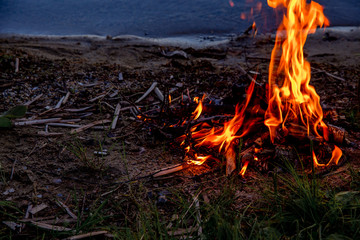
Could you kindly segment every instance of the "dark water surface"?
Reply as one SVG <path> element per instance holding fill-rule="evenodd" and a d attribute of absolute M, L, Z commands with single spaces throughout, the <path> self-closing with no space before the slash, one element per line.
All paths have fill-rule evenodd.
<path fill-rule="evenodd" d="M 255 20 L 261 32 L 275 31 L 277 23 L 281 20 L 281 14 L 276 14 L 272 8 L 268 7 L 265 0 L 233 0 L 235 7 L 231 7 L 228 0 L 0 0 L 0 33 L 7 33 L 41 35 L 81 35 L 86 34 L 103 35 L 133 35 L 155 37 L 171 37 L 195 35 L 202 35 L 206 36 L 213 35 L 223 36 L 243 32 Z M 318 0 L 325 8 L 325 14 L 330 20 L 331 26 L 360 26 L 360 0 Z M 249 19 L 241 20 L 241 13 L 249 14 L 252 7 L 254 7 L 254 15 Z M 256 7 L 259 2 L 263 5 L 261 11 L 257 11 Z"/>

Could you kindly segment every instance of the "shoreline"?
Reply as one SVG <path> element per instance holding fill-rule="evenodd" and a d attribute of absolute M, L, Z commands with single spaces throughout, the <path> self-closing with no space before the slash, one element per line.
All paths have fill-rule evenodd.
<path fill-rule="evenodd" d="M 234 34 L 218 35 L 206 35 L 202 34 L 190 35 L 185 35 L 174 37 L 145 37 L 134 35 L 127 35 L 107 36 L 87 34 L 83 35 L 39 35 L 17 34 L 0 33 L 0 39 L 24 38 L 50 40 L 70 40 L 74 41 L 78 40 L 88 40 L 103 41 L 107 40 L 122 41 L 127 41 L 130 43 L 139 44 L 156 44 L 164 46 L 169 46 L 185 48 L 190 47 L 198 49 L 212 47 L 228 43 L 241 35 Z M 322 32 L 321 29 L 317 29 L 316 33 L 309 35 L 309 39 L 313 36 L 323 35 L 325 33 L 340 34 L 351 35 L 348 37 L 356 38 L 360 38 L 360 26 L 337 26 L 331 27 L 324 28 Z M 270 36 L 274 39 L 275 33 L 262 33 L 257 36 L 264 37 Z"/>

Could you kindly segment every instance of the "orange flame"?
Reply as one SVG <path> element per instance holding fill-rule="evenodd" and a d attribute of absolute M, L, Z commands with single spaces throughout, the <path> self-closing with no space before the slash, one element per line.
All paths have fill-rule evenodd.
<path fill-rule="evenodd" d="M 332 157 L 331 158 L 327 164 L 323 164 L 319 163 L 315 154 L 314 151 L 312 152 L 313 156 L 313 160 L 315 168 L 316 167 L 326 167 L 330 165 L 333 162 L 337 165 L 342 155 L 342 152 L 340 148 L 339 148 L 335 145 L 332 153 Z"/>
<path fill-rule="evenodd" d="M 194 101 L 199 104 L 198 105 L 197 107 L 192 114 L 193 116 L 193 120 L 194 120 L 198 119 L 201 114 L 203 109 L 203 105 L 202 102 L 205 96 L 204 94 L 202 98 L 203 99 L 200 99 L 197 97 L 194 98 Z"/>
<path fill-rule="evenodd" d="M 239 173 L 243 178 L 244 176 L 249 163 L 249 161 L 246 161 L 244 165 L 240 171 Z"/>
<path fill-rule="evenodd" d="M 233 140 L 237 138 L 240 138 L 246 134 L 250 130 L 250 126 L 245 128 L 243 132 L 239 135 L 236 135 L 240 129 L 243 125 L 245 117 L 245 111 L 250 101 L 254 88 L 255 83 L 253 80 L 246 92 L 247 93 L 245 102 L 244 106 L 240 110 L 240 106 L 239 104 L 236 106 L 235 115 L 230 121 L 226 122 L 222 128 L 213 128 L 210 130 L 204 128 L 196 132 L 193 132 L 193 138 L 200 142 L 195 146 L 200 146 L 204 145 L 211 146 L 219 146 L 219 153 L 225 145 L 225 152 L 227 150 Z M 251 121 L 250 124 L 254 124 L 254 121 Z"/>
<path fill-rule="evenodd" d="M 211 155 L 205 156 L 197 156 L 197 154 L 195 154 L 196 160 L 188 160 L 188 164 L 201 165 L 207 160 L 211 157 Z"/>
<path fill-rule="evenodd" d="M 329 25 L 328 19 L 324 16 L 322 6 L 314 2 L 307 4 L 305 0 L 268 0 L 268 5 L 274 8 L 282 3 L 287 9 L 287 13 L 278 29 L 276 36 L 276 42 L 272 52 L 269 70 L 269 94 L 268 98 L 269 102 L 268 108 L 265 114 L 265 124 L 269 129 L 272 142 L 274 142 L 277 130 L 281 127 L 284 132 L 287 133 L 286 122 L 289 121 L 305 125 L 308 130 L 308 134 L 312 130 L 316 136 L 322 138 L 317 131 L 318 127 L 327 128 L 323 121 L 323 113 L 320 104 L 320 99 L 313 86 L 309 85 L 310 79 L 310 64 L 304 58 L 303 48 L 308 34 L 315 32 L 317 26 Z M 279 64 L 276 64 L 276 58 L 281 51 L 281 56 Z"/>

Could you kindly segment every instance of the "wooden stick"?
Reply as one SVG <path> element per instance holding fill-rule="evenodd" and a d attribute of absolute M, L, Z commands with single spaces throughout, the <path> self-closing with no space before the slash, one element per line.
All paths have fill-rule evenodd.
<path fill-rule="evenodd" d="M 169 174 L 179 171 L 185 168 L 184 167 L 183 165 L 175 165 L 177 166 L 173 166 L 169 168 L 162 169 L 158 171 L 154 174 L 153 173 L 153 177 L 158 177 Z"/>
<path fill-rule="evenodd" d="M 65 103 L 67 102 L 70 95 L 70 92 L 66 92 L 68 93 L 65 95 L 64 101 L 63 99 L 63 104 L 67 104 Z"/>
<path fill-rule="evenodd" d="M 19 72 L 19 58 L 16 58 L 15 61 L 15 73 Z"/>
<path fill-rule="evenodd" d="M 14 125 L 17 126 L 22 126 L 35 125 L 39 124 L 50 123 L 58 122 L 62 119 L 60 118 L 52 118 L 48 119 L 45 119 L 33 120 L 21 122 L 15 122 Z"/>
<path fill-rule="evenodd" d="M 114 118 L 111 125 L 111 129 L 115 129 L 117 124 L 118 119 L 121 107 L 120 104 L 117 104 L 114 114 Z"/>
<path fill-rule="evenodd" d="M 13 163 L 11 172 L 10 179 L 11 181 L 13 179 L 14 171 L 15 171 L 15 167 L 17 160 L 15 159 Z"/>
<path fill-rule="evenodd" d="M 93 102 L 97 100 L 106 96 L 108 94 L 106 93 L 101 95 L 100 95 L 94 98 L 89 100 L 89 102 Z"/>
<path fill-rule="evenodd" d="M 48 137 L 52 137 L 64 135 L 64 133 L 50 132 L 52 133 L 43 131 L 39 131 L 36 133 L 40 136 Z"/>
<path fill-rule="evenodd" d="M 65 96 L 63 96 L 59 101 L 54 108 L 55 109 L 57 109 L 61 107 L 61 105 L 63 102 L 65 98 Z"/>
<path fill-rule="evenodd" d="M 64 111 L 73 112 L 80 112 L 85 111 L 93 107 L 95 105 L 90 105 L 92 106 L 83 107 L 85 108 L 75 109 L 64 109 Z"/>
<path fill-rule="evenodd" d="M 40 228 L 49 230 L 58 231 L 73 231 L 72 229 L 64 227 L 53 225 L 48 224 L 44 223 L 31 221 L 30 223 Z"/>
<path fill-rule="evenodd" d="M 145 98 L 154 90 L 158 83 L 157 82 L 153 82 L 149 89 L 137 100 L 134 102 L 137 103 L 141 101 Z"/>
<path fill-rule="evenodd" d="M 72 134 L 81 132 L 96 125 L 103 124 L 111 122 L 111 120 L 105 119 L 103 120 L 99 120 L 86 125 L 78 128 L 76 129 L 71 130 L 70 134 L 71 133 Z"/>
<path fill-rule="evenodd" d="M 57 199 L 56 204 L 65 210 L 68 214 L 69 215 L 74 219 L 77 219 L 77 216 L 70 210 L 68 206 L 67 206 L 59 200 L 58 201 Z"/>
<path fill-rule="evenodd" d="M 164 100 L 164 96 L 158 87 L 155 87 L 154 91 L 157 96 L 160 100 L 161 101 L 163 102 Z"/>
<path fill-rule="evenodd" d="M 29 212 L 34 215 L 35 214 L 38 212 L 39 212 L 48 207 L 48 205 L 44 203 L 41 204 L 36 206 L 32 208 Z"/>
<path fill-rule="evenodd" d="M 226 176 L 229 176 L 236 168 L 236 154 L 233 148 L 233 146 L 230 146 L 227 151 L 226 154 Z"/>
<path fill-rule="evenodd" d="M 64 240 L 75 240 L 91 237 L 101 235 L 107 234 L 110 232 L 106 231 L 95 231 L 93 232 L 92 232 L 84 234 L 77 235 L 70 237 L 69 237 Z"/>

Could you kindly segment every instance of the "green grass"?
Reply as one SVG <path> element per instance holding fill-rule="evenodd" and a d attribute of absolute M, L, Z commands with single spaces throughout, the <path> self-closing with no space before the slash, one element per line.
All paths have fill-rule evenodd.
<path fill-rule="evenodd" d="M 115 239 L 186 239 L 190 237 L 194 239 L 360 239 L 360 194 L 359 190 L 360 174 L 354 170 L 350 169 L 351 180 L 350 189 L 343 190 L 322 185 L 321 181 L 313 176 L 297 172 L 291 165 L 287 164 L 287 173 L 273 173 L 272 177 L 264 177 L 255 184 L 261 186 L 260 199 L 240 208 L 237 206 L 243 199 L 236 197 L 236 193 L 248 185 L 236 176 L 231 178 L 221 177 L 217 186 L 203 188 L 202 183 L 197 184 L 197 192 L 190 194 L 182 188 L 166 187 L 169 192 L 166 204 L 157 204 L 157 197 L 145 197 L 149 191 L 158 192 L 165 189 L 149 187 L 149 183 L 133 182 L 125 185 L 117 194 L 94 199 L 85 214 L 80 217 L 81 207 L 80 198 L 75 194 L 73 198 L 73 205 L 79 206 L 75 211 L 78 215 L 79 221 L 75 224 L 67 226 L 75 230 L 75 233 L 59 233 L 46 231 L 38 229 L 35 239 L 54 239 L 93 231 L 106 230 L 113 234 Z M 17 215 L 12 214 L 14 207 L 5 203 L 0 206 L 2 210 L 2 219 L 16 219 Z M 204 201 L 203 194 L 209 195 L 209 201 Z M 184 231 L 178 235 L 173 236 L 180 229 Z M 195 202 L 196 197 L 199 201 L 199 208 Z"/>

